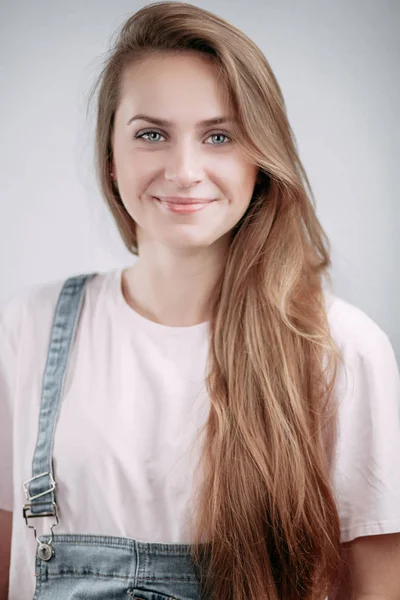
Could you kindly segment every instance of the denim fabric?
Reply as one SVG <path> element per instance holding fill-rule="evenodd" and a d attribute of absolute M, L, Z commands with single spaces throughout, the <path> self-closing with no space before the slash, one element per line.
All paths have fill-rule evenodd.
<path fill-rule="evenodd" d="M 40 537 L 38 541 L 50 544 L 53 553 L 49 561 L 41 558 L 37 546 L 35 571 L 36 585 L 34 600 L 126 600 L 130 599 L 149 600 L 201 600 L 195 569 L 190 557 L 190 546 L 185 544 L 167 544 L 146 542 L 116 537 L 87 535 L 53 535 L 49 530 L 49 535 Z M 62 392 L 69 355 L 84 299 L 84 292 L 87 282 L 96 274 L 72 276 L 65 283 L 60 293 L 51 330 L 47 360 L 43 379 L 38 436 L 32 463 L 32 481 L 24 482 L 28 501 L 25 506 L 26 514 L 37 518 L 51 514 L 55 518 L 63 519 L 57 510 L 56 490 L 53 484 L 57 474 L 53 472 L 53 460 L 52 456 L 57 419 L 62 399 Z"/>
<path fill-rule="evenodd" d="M 151 543 L 116 537 L 80 535 L 59 535 L 54 537 L 53 543 L 54 555 L 50 561 L 43 561 L 37 557 L 36 562 L 37 585 L 34 600 L 127 600 L 136 598 L 146 600 L 201 600 L 195 571 L 189 556 L 189 546 L 182 544 L 171 544 Z"/>

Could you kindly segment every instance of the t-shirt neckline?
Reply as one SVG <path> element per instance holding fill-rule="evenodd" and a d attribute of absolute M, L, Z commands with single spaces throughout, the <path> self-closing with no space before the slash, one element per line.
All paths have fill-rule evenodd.
<path fill-rule="evenodd" d="M 139 327 L 153 333 L 161 335 L 184 336 L 201 334 L 208 332 L 210 322 L 206 321 L 192 326 L 169 326 L 155 322 L 143 316 L 136 311 L 127 303 L 122 290 L 122 276 L 123 270 L 127 267 L 120 267 L 114 270 L 114 276 L 112 284 L 113 291 L 118 310 L 123 316 L 123 318 L 134 322 Z"/>

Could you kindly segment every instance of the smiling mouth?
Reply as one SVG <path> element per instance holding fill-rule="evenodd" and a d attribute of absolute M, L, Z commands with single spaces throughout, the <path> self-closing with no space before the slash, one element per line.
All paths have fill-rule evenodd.
<path fill-rule="evenodd" d="M 179 199 L 180 201 L 175 200 L 173 201 L 162 199 L 155 197 L 155 198 L 161 207 L 169 212 L 184 214 L 190 214 L 198 212 L 202 210 L 215 201 L 213 200 L 206 200 L 198 201 L 191 199 L 189 203 L 186 199 Z"/>
<path fill-rule="evenodd" d="M 181 205 L 186 204 L 190 205 L 207 204 L 214 201 L 215 199 L 192 198 L 167 197 L 157 197 L 157 200 L 171 204 L 177 204 Z"/>

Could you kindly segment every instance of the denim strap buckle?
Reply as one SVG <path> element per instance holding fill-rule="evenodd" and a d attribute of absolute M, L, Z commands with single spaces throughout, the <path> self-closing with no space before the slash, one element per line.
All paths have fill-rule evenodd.
<path fill-rule="evenodd" d="M 24 490 L 27 500 L 31 502 L 54 491 L 56 485 L 55 481 L 51 472 L 44 472 L 29 479 L 23 483 Z M 50 484 L 50 488 L 38 494 L 31 496 L 29 489 L 29 484 L 33 481 L 35 481 L 42 477 L 46 477 L 44 476 L 49 476 Z"/>
<path fill-rule="evenodd" d="M 47 544 L 51 544 L 53 537 L 53 528 L 59 524 L 57 507 L 53 493 L 56 487 L 56 483 L 51 472 L 44 472 L 25 481 L 23 485 L 25 494 L 28 501 L 23 507 L 23 517 L 28 528 L 33 529 L 35 537 L 40 545 L 41 543 L 37 536 L 36 526 L 30 525 L 29 520 L 30 519 L 42 517 L 55 517 L 55 521 L 51 527 L 51 537 Z M 50 487 L 47 489 L 36 494 L 31 495 L 30 490 L 30 483 L 47 476 L 48 477 Z M 49 494 L 52 494 L 52 500 L 44 501 L 36 501 L 39 499 Z M 33 507 L 35 511 L 32 510 Z"/>

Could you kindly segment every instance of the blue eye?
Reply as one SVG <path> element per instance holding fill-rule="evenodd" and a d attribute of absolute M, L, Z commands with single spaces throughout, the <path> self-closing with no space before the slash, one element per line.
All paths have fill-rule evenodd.
<path fill-rule="evenodd" d="M 220 132 L 219 134 L 218 132 L 210 135 L 209 137 L 213 138 L 217 137 L 221 137 L 225 138 L 230 141 L 232 140 L 225 134 Z M 213 145 L 224 145 L 224 143 L 217 143 L 215 144 L 210 144 Z"/>
<path fill-rule="evenodd" d="M 160 140 L 148 139 L 143 136 L 145 136 L 155 134 L 156 136 L 158 135 L 162 137 L 160 133 L 156 131 L 151 130 L 143 133 L 134 137 L 138 138 L 142 138 L 147 140 L 145 141 L 156 142 Z"/>

